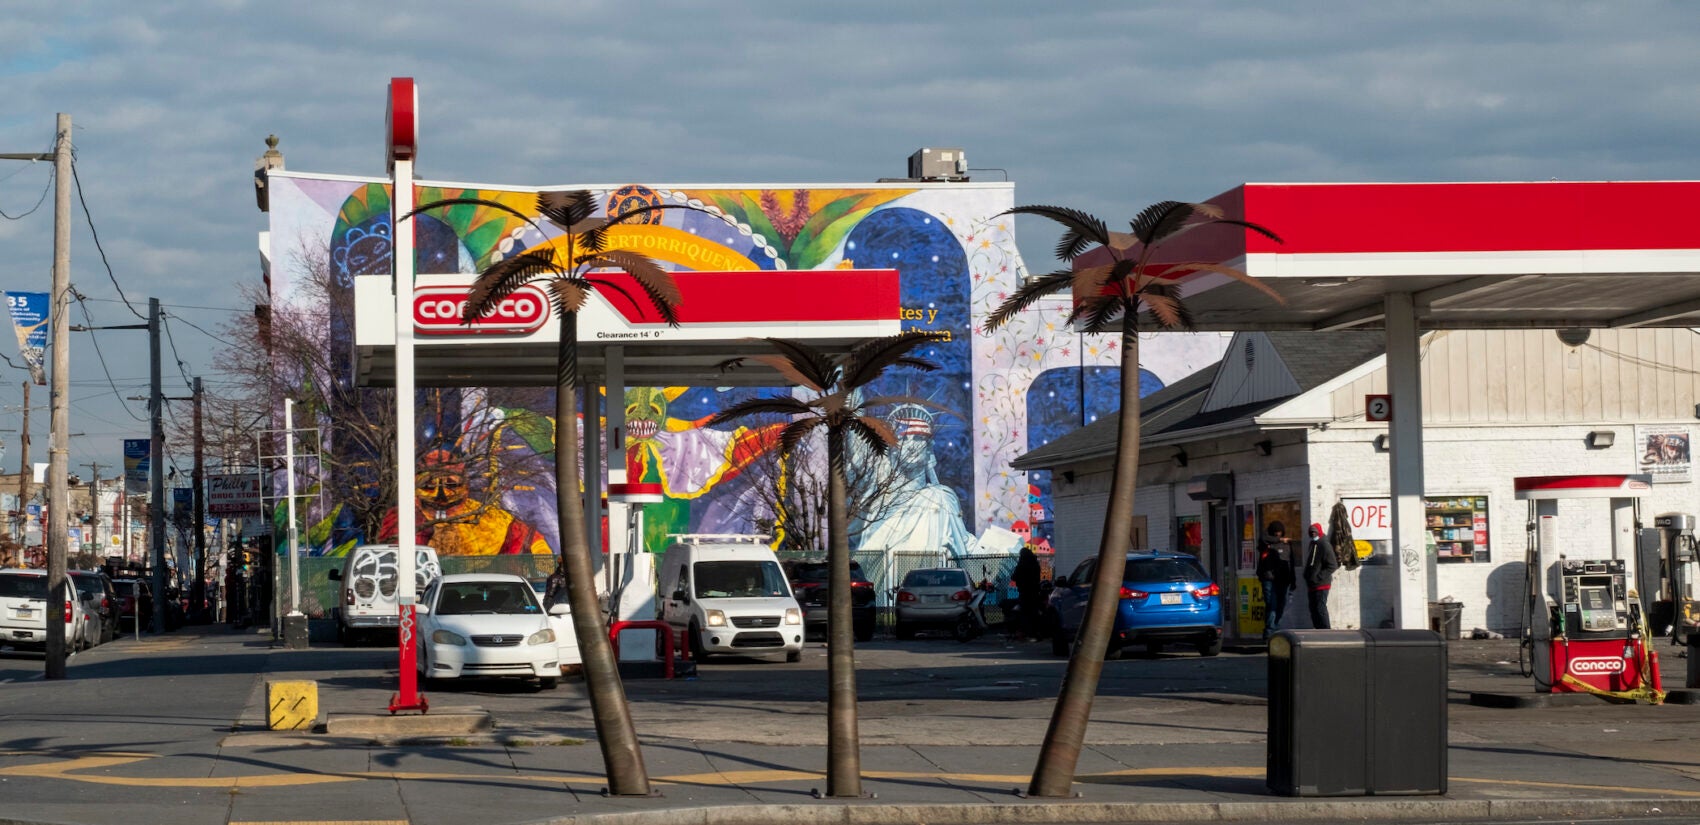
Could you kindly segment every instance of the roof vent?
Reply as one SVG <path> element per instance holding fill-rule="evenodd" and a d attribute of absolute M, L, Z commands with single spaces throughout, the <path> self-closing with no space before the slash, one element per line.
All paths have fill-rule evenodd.
<path fill-rule="evenodd" d="M 933 181 L 968 181 L 968 171 L 964 151 L 959 148 L 923 148 L 910 155 L 908 162 L 908 175 L 910 179 Z"/>

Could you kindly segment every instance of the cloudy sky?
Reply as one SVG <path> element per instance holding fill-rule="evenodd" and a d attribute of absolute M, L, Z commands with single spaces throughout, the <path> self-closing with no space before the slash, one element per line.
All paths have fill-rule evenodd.
<path fill-rule="evenodd" d="M 0 0 L 0 153 L 50 151 L 56 111 L 73 115 L 81 191 L 113 277 L 139 309 L 151 295 L 165 303 L 182 370 L 167 362 L 167 394 L 187 394 L 180 374 L 203 375 L 216 390 L 218 341 L 200 332 L 244 315 L 236 286 L 259 278 L 251 171 L 267 134 L 279 134 L 289 169 L 360 175 L 383 174 L 383 100 L 390 76 L 415 76 L 421 89 L 422 177 L 523 186 L 586 182 L 861 182 L 904 173 L 906 156 L 921 146 L 963 146 L 979 177 L 1015 180 L 1017 202 L 1064 204 L 1123 220 L 1154 199 L 1203 199 L 1245 181 L 1694 179 L 1700 99 L 1700 13 L 1681 2 L 1187 3 L 987 2 L 685 3 L 512 0 L 505 3 Z M 85 333 L 73 337 L 73 463 L 118 464 L 121 437 L 146 435 L 143 404 L 121 399 L 146 392 L 146 333 L 99 333 L 111 386 Z M 0 289 L 48 289 L 52 222 L 49 164 L 0 163 Z M 80 207 L 76 208 L 72 279 L 98 324 L 130 323 Z M 0 427 L 18 428 L 22 374 L 0 364 Z M 1031 270 L 1050 269 L 1052 231 L 1023 221 L 1021 246 Z M 34 417 L 36 460 L 45 460 L 46 413 Z M 16 435 L 3 431 L 6 470 L 17 465 Z"/>

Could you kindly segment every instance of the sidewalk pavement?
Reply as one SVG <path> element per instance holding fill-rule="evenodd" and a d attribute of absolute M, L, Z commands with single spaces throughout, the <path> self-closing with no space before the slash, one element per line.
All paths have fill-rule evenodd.
<path fill-rule="evenodd" d="M 1042 647 L 986 639 L 971 645 L 876 642 L 859 649 L 864 800 L 817 799 L 811 792 L 824 789 L 824 651 L 813 645 L 802 665 L 710 664 L 695 682 L 626 681 L 655 797 L 608 798 L 581 683 L 540 694 L 501 686 L 433 695 L 437 707 L 478 704 L 490 710 L 497 724 L 490 734 L 398 740 L 265 731 L 265 679 L 316 679 L 322 713 L 370 713 L 381 708 L 396 679 L 382 649 L 282 651 L 264 634 L 192 627 L 176 633 L 110 644 L 76 657 L 68 681 L 24 680 L 0 686 L 0 824 L 157 825 L 349 821 L 445 825 L 459 823 L 591 822 L 624 825 L 726 824 L 1275 821 L 1461 821 L 1483 819 L 1700 817 L 1700 705 L 1585 705 L 1507 709 L 1471 706 L 1469 692 L 1529 690 L 1516 671 L 1516 642 L 1453 642 L 1450 651 L 1449 783 L 1445 795 L 1306 799 L 1272 796 L 1265 787 L 1266 660 L 1260 655 L 1166 656 L 1109 662 L 1077 773 L 1076 799 L 1022 799 L 1063 669 Z M 1680 686 L 1684 664 L 1667 650 L 1666 686 Z"/>

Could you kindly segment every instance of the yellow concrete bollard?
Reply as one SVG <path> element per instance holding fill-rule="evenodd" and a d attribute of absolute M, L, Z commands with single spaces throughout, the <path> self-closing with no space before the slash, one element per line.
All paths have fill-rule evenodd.
<path fill-rule="evenodd" d="M 317 686 L 315 681 L 267 681 L 268 725 L 269 730 L 309 730 L 315 724 L 318 714 Z"/>

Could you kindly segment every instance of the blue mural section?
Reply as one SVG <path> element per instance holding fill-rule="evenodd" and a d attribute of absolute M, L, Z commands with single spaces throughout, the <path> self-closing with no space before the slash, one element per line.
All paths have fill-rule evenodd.
<path fill-rule="evenodd" d="M 1052 369 L 1042 372 L 1034 381 L 1027 395 L 1028 450 L 1036 449 L 1074 430 L 1103 418 L 1118 414 L 1121 371 L 1119 367 L 1088 366 Z M 1032 519 L 1030 526 L 1034 541 L 1053 539 L 1053 510 L 1051 495 L 1051 472 L 1047 470 L 1028 471 L 1029 499 Z M 1142 368 L 1140 372 L 1140 393 L 1142 398 L 1162 389 L 1164 384 L 1156 375 Z"/>

